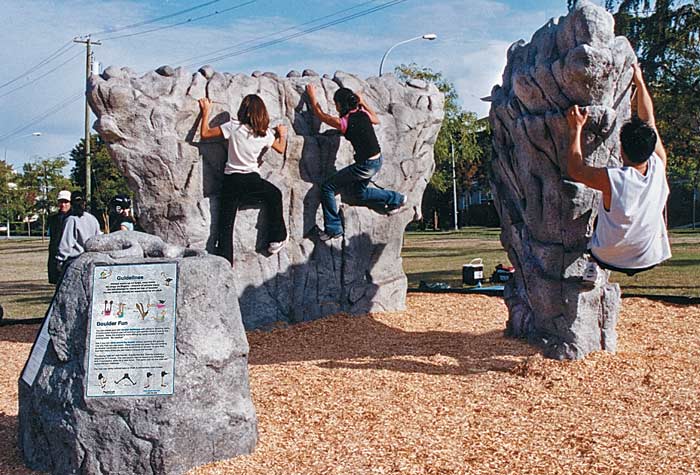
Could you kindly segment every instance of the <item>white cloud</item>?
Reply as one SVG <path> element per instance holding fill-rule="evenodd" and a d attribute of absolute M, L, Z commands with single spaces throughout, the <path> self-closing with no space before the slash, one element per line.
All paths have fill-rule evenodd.
<path fill-rule="evenodd" d="M 551 17 L 565 12 L 565 2 L 554 0 L 542 3 L 551 6 L 524 11 L 512 6 L 515 0 L 446 0 L 423 2 L 411 0 L 378 13 L 246 54 L 215 62 L 215 68 L 222 71 L 249 73 L 257 69 L 284 75 L 290 70 L 314 69 L 321 74 L 342 70 L 366 77 L 377 74 L 380 60 L 387 48 L 399 41 L 428 32 L 438 33 L 437 41 L 418 41 L 393 49 L 384 70 L 391 71 L 397 64 L 414 62 L 440 72 L 455 85 L 465 108 L 483 116 L 489 105 L 479 101 L 499 79 L 505 63 L 505 51 L 512 42 L 522 38 L 527 39 Z M 336 0 L 267 0 L 220 16 L 213 20 L 136 37 L 104 42 L 94 50 L 102 65 L 129 66 L 141 72 L 192 57 L 205 58 L 213 51 L 275 32 L 359 3 Z M 192 6 L 197 2 L 169 2 L 113 0 L 66 1 L 38 0 L 27 2 L 0 0 L 4 23 L 0 38 L 5 46 L 0 52 L 0 62 L 3 66 L 0 84 L 22 72 L 77 35 L 126 25 Z M 84 87 L 84 60 L 82 56 L 49 76 L 7 98 L 0 98 L 0 136 L 27 122 L 33 117 Z M 83 134 L 83 102 L 79 101 L 24 133 L 40 130 L 45 134 L 38 140 L 17 139 L 6 143 L 11 162 L 18 163 L 32 154 L 50 155 L 71 149 Z M 84 46 L 74 46 L 74 52 L 84 51 Z M 232 50 L 239 50 L 249 45 L 240 45 Z M 0 141 L 0 152 L 6 144 Z"/>

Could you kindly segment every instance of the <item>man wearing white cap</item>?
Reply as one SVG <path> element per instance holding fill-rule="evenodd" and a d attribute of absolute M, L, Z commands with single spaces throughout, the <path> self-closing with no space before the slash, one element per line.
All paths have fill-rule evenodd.
<path fill-rule="evenodd" d="M 66 218 L 70 215 L 71 205 L 71 191 L 63 190 L 58 193 L 57 202 L 58 212 L 48 217 L 48 227 L 50 240 L 49 243 L 49 252 L 47 265 L 48 269 L 48 279 L 50 283 L 54 284 L 58 283 L 60 275 L 56 258 L 60 241 L 62 236 Z"/>

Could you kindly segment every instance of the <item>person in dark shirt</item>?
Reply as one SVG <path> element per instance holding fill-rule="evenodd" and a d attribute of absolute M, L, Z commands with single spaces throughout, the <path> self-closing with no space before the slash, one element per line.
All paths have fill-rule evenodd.
<path fill-rule="evenodd" d="M 131 200 L 127 195 L 119 194 L 112 198 L 110 203 L 111 211 L 109 216 L 110 232 L 123 231 L 133 231 L 135 221 L 131 213 Z"/>
<path fill-rule="evenodd" d="M 355 152 L 355 163 L 339 171 L 324 182 L 321 188 L 321 202 L 323 210 L 325 230 L 319 234 L 320 240 L 325 241 L 343 236 L 343 225 L 338 212 L 335 194 L 341 191 L 347 191 L 352 201 L 352 205 L 364 206 L 379 212 L 390 215 L 397 213 L 406 205 L 407 197 L 395 191 L 370 187 L 370 181 L 381 169 L 383 159 L 378 141 L 373 126 L 381 123 L 376 114 L 360 95 L 347 88 L 339 88 L 334 95 L 335 106 L 340 118 L 324 113 L 319 106 L 313 84 L 309 84 L 306 88 L 314 114 L 323 122 L 340 131 L 353 147 Z"/>
<path fill-rule="evenodd" d="M 47 265 L 48 275 L 48 281 L 52 284 L 58 284 L 61 273 L 58 268 L 58 264 L 56 258 L 58 251 L 58 247 L 62 236 L 66 218 L 70 215 L 71 205 L 71 191 L 63 190 L 58 193 L 57 202 L 58 212 L 49 216 L 48 220 L 49 244 L 49 248 Z"/>

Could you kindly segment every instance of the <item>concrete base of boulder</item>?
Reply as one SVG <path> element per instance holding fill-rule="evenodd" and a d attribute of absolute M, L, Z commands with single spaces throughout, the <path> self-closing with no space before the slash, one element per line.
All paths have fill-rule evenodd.
<path fill-rule="evenodd" d="M 104 252 L 87 252 L 71 264 L 55 297 L 46 322 L 48 344 L 31 387 L 23 378 L 19 383 L 19 445 L 27 467 L 57 474 L 181 474 L 196 466 L 253 452 L 257 439 L 257 419 L 250 395 L 247 363 L 248 345 L 240 317 L 236 294 L 227 288 L 233 281 L 231 267 L 224 259 L 203 255 L 191 257 L 170 257 L 114 258 Z M 86 398 L 92 279 L 94 265 L 154 263 L 177 262 L 179 280 L 178 284 L 175 347 L 175 394 L 168 396 L 106 397 Z M 172 249 L 163 247 L 160 254 L 167 256 Z"/>

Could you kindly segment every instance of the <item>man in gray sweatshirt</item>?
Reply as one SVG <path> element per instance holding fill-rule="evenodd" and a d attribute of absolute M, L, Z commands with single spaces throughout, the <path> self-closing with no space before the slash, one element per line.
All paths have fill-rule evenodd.
<path fill-rule="evenodd" d="M 99 223 L 95 217 L 85 210 L 86 206 L 84 195 L 80 192 L 74 192 L 71 197 L 71 215 L 66 219 L 64 227 L 63 234 L 58 247 L 58 252 L 56 257 L 61 273 L 65 272 L 67 265 L 85 251 L 85 242 L 92 237 L 101 234 Z"/>

